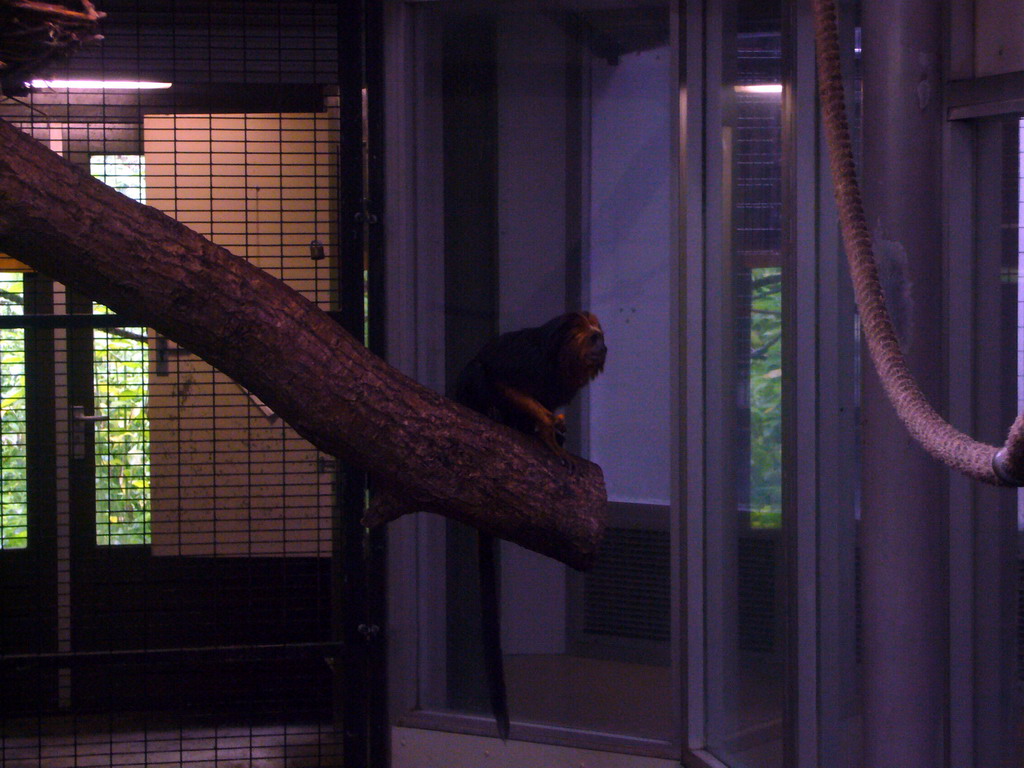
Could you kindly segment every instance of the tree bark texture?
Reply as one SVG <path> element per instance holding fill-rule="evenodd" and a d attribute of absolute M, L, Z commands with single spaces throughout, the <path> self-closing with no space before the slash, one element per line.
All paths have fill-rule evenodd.
<path fill-rule="evenodd" d="M 285 284 L 153 208 L 134 202 L 86 173 L 0 119 L 0 250 L 142 325 L 146 325 L 193 352 L 254 393 L 317 448 L 367 470 L 384 493 L 365 519 L 372 526 L 419 509 L 437 512 L 584 570 L 592 564 L 605 528 L 606 495 L 601 468 L 584 461 L 571 472 L 538 441 L 489 420 L 416 383 L 367 350 L 319 308 Z"/>

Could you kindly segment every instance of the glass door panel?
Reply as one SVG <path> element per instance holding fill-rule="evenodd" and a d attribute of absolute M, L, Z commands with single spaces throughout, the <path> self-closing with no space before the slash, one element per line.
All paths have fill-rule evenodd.
<path fill-rule="evenodd" d="M 586 575 L 508 543 L 500 551 L 502 630 L 514 738 L 519 727 L 560 727 L 667 742 L 678 734 L 671 611 L 678 592 L 671 581 L 671 445 L 673 426 L 671 342 L 676 254 L 675 146 L 678 88 L 670 2 L 521 3 L 457 2 L 418 7 L 434 42 L 425 46 L 426 114 L 436 116 L 438 131 L 423 131 L 423 156 L 443 157 L 443 177 L 429 203 L 440 204 L 438 251 L 426 245 L 418 257 L 443 262 L 446 366 L 448 386 L 477 350 L 497 333 L 541 324 L 565 311 L 586 309 L 602 321 L 610 350 L 605 373 L 581 392 L 567 411 L 567 448 L 603 466 L 610 498 L 610 525 L 600 563 Z M 452 523 L 445 530 L 444 673 L 427 695 L 428 707 L 487 715 L 489 710 L 480 643 L 474 532 Z"/>
<path fill-rule="evenodd" d="M 51 481 L 56 462 L 53 411 L 52 364 L 52 331 L 29 325 L 26 315 L 50 312 L 50 285 L 38 275 L 25 272 L 1 272 L 0 277 L 0 660 L 0 691 L 0 714 L 19 714 L 57 706 L 60 697 L 57 670 L 18 661 L 19 657 L 56 651 L 62 639 L 59 620 L 58 552 L 55 490 Z"/>
<path fill-rule="evenodd" d="M 731 767 L 763 768 L 782 765 L 783 701 L 785 686 L 784 608 L 785 598 L 782 506 L 784 309 L 782 231 L 782 5 L 741 1 L 724 6 L 722 30 L 721 138 L 722 152 L 723 195 L 723 250 L 720 261 L 711 253 L 708 269 L 720 272 L 726 302 L 713 295 L 708 300 L 720 320 L 728 347 L 721 352 L 721 378 L 710 382 L 710 387 L 721 388 L 721 402 L 731 411 L 724 426 L 728 434 L 724 452 L 730 468 L 720 480 L 729 490 L 720 495 L 725 507 L 706 510 L 708 574 L 707 714 L 708 750 Z"/>
<path fill-rule="evenodd" d="M 98 545 L 151 544 L 151 482 L 149 401 L 149 348 L 146 328 L 115 328 L 93 330 L 93 376 L 95 420 L 93 424 L 94 437 L 96 509 L 96 540 Z"/>

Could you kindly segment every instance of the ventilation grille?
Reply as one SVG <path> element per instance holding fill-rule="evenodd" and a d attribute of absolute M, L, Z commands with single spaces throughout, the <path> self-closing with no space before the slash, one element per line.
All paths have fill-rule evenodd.
<path fill-rule="evenodd" d="M 775 578 L 776 558 L 775 541 L 771 538 L 740 538 L 738 544 L 738 576 L 739 646 L 741 650 L 767 653 L 773 651 L 775 634 Z"/>
<path fill-rule="evenodd" d="M 664 531 L 612 527 L 608 529 L 597 564 L 584 580 L 584 633 L 596 635 L 653 641 L 669 641 L 670 635 L 669 535 Z"/>
<path fill-rule="evenodd" d="M 1018 565 L 1017 616 L 1017 642 L 1018 680 L 1024 680 L 1024 558 L 1018 558 L 1017 565 Z"/>

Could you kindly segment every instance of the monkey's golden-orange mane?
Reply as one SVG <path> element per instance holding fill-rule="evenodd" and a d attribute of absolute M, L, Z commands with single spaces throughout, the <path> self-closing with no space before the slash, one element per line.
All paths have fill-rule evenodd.
<path fill-rule="evenodd" d="M 603 370 L 605 358 L 604 354 L 595 354 L 595 334 L 604 334 L 597 317 L 588 312 L 577 312 L 566 330 L 560 352 L 560 367 L 566 379 L 566 384 L 574 390 L 580 389 L 596 377 Z"/>

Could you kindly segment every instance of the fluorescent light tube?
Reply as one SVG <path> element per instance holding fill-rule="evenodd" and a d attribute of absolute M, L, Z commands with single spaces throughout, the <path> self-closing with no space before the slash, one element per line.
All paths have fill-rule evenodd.
<path fill-rule="evenodd" d="M 33 88 L 40 89 L 99 90 L 139 90 L 162 89 L 170 88 L 172 84 L 168 82 L 118 80 L 49 80 L 35 79 L 28 84 Z"/>
<path fill-rule="evenodd" d="M 734 87 L 735 92 L 748 93 L 771 94 L 782 93 L 783 88 L 782 84 L 768 83 L 770 84 L 738 85 Z"/>

